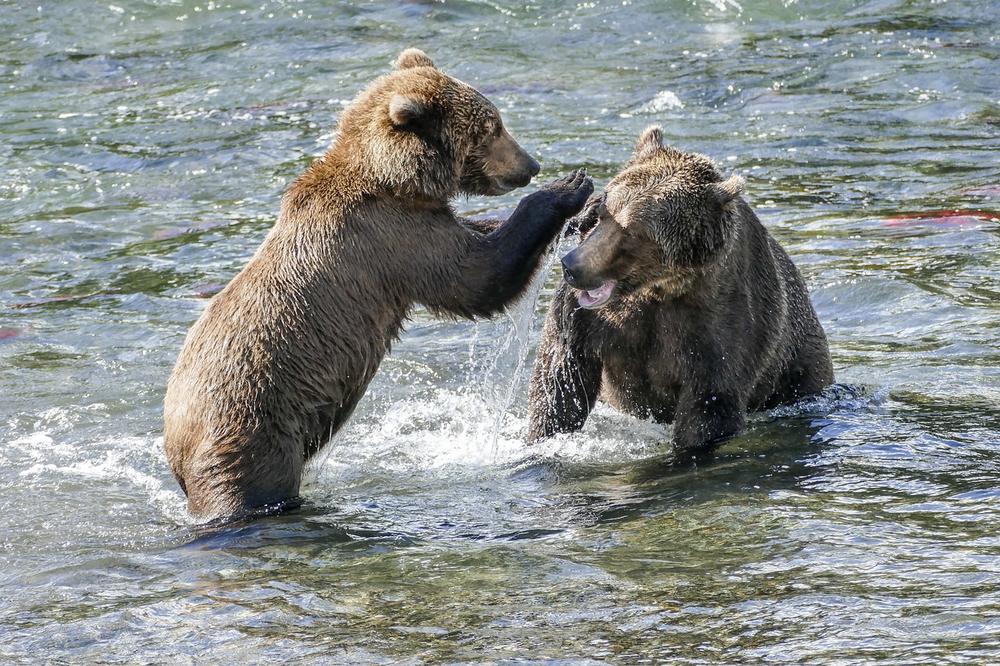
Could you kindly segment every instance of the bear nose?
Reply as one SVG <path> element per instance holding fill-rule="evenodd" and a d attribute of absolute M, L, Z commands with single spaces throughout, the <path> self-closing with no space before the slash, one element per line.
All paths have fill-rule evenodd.
<path fill-rule="evenodd" d="M 510 181 L 517 187 L 523 187 L 529 184 L 532 178 L 539 173 L 540 169 L 539 163 L 528 155 L 525 155 L 526 161 L 523 165 L 522 171 L 514 178 Z"/>
<path fill-rule="evenodd" d="M 561 261 L 565 281 L 571 286 L 576 287 L 578 280 L 578 276 L 575 272 L 577 269 L 571 253 L 564 256 Z"/>
<path fill-rule="evenodd" d="M 528 169 L 529 177 L 533 177 L 537 175 L 540 171 L 540 164 L 532 157 L 528 156 Z"/>

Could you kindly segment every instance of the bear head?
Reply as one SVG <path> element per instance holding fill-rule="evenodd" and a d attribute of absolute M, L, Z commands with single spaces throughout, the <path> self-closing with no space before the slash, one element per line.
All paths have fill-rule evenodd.
<path fill-rule="evenodd" d="M 539 169 L 538 163 L 522 149 L 506 129 L 496 106 L 474 88 L 440 71 L 426 54 L 417 49 L 406 49 L 396 60 L 393 72 L 378 79 L 345 110 L 338 128 L 339 138 L 361 162 L 359 167 L 379 185 L 403 196 L 419 198 L 446 199 L 458 193 L 496 195 L 527 185 Z"/>
<path fill-rule="evenodd" d="M 580 216 L 579 225 L 584 237 L 580 245 L 562 259 L 565 279 L 577 292 L 577 299 L 582 307 L 594 309 L 617 304 L 622 306 L 651 298 L 678 296 L 687 290 L 697 276 L 725 256 L 738 226 L 738 199 L 744 185 L 743 177 L 733 176 L 724 180 L 712 161 L 704 155 L 683 152 L 664 146 L 661 127 L 651 126 L 643 132 L 626 167 L 609 182 L 602 197 L 593 199 Z"/>

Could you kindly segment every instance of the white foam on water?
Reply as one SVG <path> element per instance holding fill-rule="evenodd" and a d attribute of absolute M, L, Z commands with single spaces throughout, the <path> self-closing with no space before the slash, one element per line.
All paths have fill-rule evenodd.
<path fill-rule="evenodd" d="M 636 111 L 637 113 L 648 114 L 657 113 L 670 110 L 678 110 L 684 108 L 684 104 L 674 92 L 668 90 L 664 90 L 658 92 L 653 98 L 641 106 Z"/>
<path fill-rule="evenodd" d="M 884 386 L 875 388 L 867 386 L 834 385 L 826 388 L 819 394 L 804 398 L 792 404 L 775 407 L 765 413 L 770 418 L 780 418 L 827 414 L 837 411 L 872 412 L 882 409 L 889 397 L 889 386 Z"/>
<path fill-rule="evenodd" d="M 536 303 L 544 285 L 544 279 L 536 279 L 521 300 L 507 312 L 507 319 L 488 325 L 500 331 L 484 344 L 481 326 L 470 334 L 469 360 L 461 388 L 426 391 L 382 407 L 385 411 L 352 420 L 310 464 L 307 481 L 332 486 L 360 479 L 365 475 L 423 472 L 454 479 L 509 474 L 509 468 L 527 457 L 556 458 L 582 463 L 643 458 L 656 451 L 669 450 L 664 427 L 640 421 L 599 406 L 582 432 L 556 437 L 531 446 L 523 440 L 528 422 L 522 409 L 514 408 L 526 386 L 525 373 L 530 368 L 532 343 L 545 318 L 536 315 Z M 558 243 L 544 258 L 540 276 L 548 275 L 558 253 Z"/>
<path fill-rule="evenodd" d="M 22 452 L 33 462 L 17 473 L 19 477 L 27 479 L 70 479 L 85 482 L 116 482 L 136 488 L 165 516 L 177 521 L 188 522 L 183 494 L 168 476 L 157 477 L 151 471 L 168 468 L 162 449 L 162 437 L 152 440 L 139 437 L 117 437 L 82 443 L 60 442 L 48 432 L 37 431 L 11 441 L 8 445 Z"/>
<path fill-rule="evenodd" d="M 361 482 L 379 476 L 401 477 L 412 474 L 450 483 L 462 483 L 472 479 L 504 476 L 525 459 L 558 460 L 575 464 L 626 462 L 669 452 L 669 429 L 654 423 L 635 419 L 599 404 L 583 430 L 577 433 L 560 435 L 535 444 L 527 444 L 524 437 L 528 419 L 518 411 L 505 411 L 498 427 L 495 418 L 484 417 L 497 411 L 488 396 L 477 392 L 471 387 L 460 391 L 442 390 L 394 403 L 378 418 L 351 423 L 313 460 L 307 482 L 332 487 Z"/>
<path fill-rule="evenodd" d="M 735 0 L 706 0 L 706 2 L 714 7 L 717 11 L 724 12 L 728 10 L 734 10 L 738 13 L 741 13 L 743 9 L 741 4 Z"/>
<path fill-rule="evenodd" d="M 527 423 L 523 407 L 513 407 L 529 351 L 534 295 L 530 294 L 526 304 L 511 313 L 507 333 L 479 354 L 489 361 L 486 372 L 473 364 L 469 372 L 487 381 L 471 379 L 458 389 L 434 389 L 383 405 L 375 404 L 372 412 L 350 421 L 338 436 L 312 461 L 305 481 L 334 489 L 354 484 L 379 483 L 386 477 L 418 484 L 429 482 L 451 484 L 506 476 L 525 460 L 546 460 L 575 465 L 627 463 L 670 453 L 670 428 L 623 414 L 599 403 L 582 431 L 554 437 L 536 444 L 527 444 L 523 438 Z M 23 469 L 18 472 L 20 478 L 46 480 L 70 479 L 87 485 L 112 482 L 131 487 L 164 517 L 179 523 L 191 523 L 181 491 L 169 474 L 161 438 L 116 437 L 78 443 L 62 441 L 62 434 L 39 430 L 7 442 L 10 451 L 22 455 Z M 771 410 L 769 417 L 805 416 L 844 409 L 852 411 L 877 409 L 886 401 L 886 389 L 871 391 L 840 388 L 790 406 Z M 70 415 L 48 413 L 47 418 L 63 423 Z"/>
<path fill-rule="evenodd" d="M 16 438 L 7 443 L 6 447 L 23 453 L 27 458 L 38 461 L 46 460 L 52 454 L 65 456 L 72 455 L 77 450 L 73 446 L 63 443 L 57 443 L 49 433 L 44 431 L 36 431 L 22 437 Z"/>
<path fill-rule="evenodd" d="M 417 469 L 430 470 L 456 466 L 481 467 L 505 460 L 514 455 L 521 445 L 518 434 L 522 422 L 507 418 L 497 430 L 495 420 L 483 416 L 490 413 L 491 407 L 484 396 L 468 391 L 454 391 L 441 389 L 424 396 L 393 403 L 380 417 L 348 424 L 324 453 L 326 458 L 322 465 L 348 465 L 353 468 L 399 473 Z M 489 445 L 491 439 L 497 446 L 492 451 Z M 343 462 L 348 455 L 350 463 Z"/>

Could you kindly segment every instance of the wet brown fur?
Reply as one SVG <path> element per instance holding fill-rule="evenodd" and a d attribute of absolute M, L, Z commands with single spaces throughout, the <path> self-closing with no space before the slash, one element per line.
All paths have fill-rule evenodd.
<path fill-rule="evenodd" d="M 544 250 L 567 218 L 578 212 L 593 187 L 579 171 L 524 198 L 509 220 L 466 225 L 451 209 L 448 200 L 459 193 L 497 194 L 527 183 L 539 168 L 505 131 L 497 109 L 476 90 L 438 70 L 424 53 L 411 48 L 399 56 L 395 71 L 373 82 L 343 113 L 333 145 L 290 186 L 283 199 L 279 219 L 248 265 L 215 297 L 189 333 L 168 385 L 164 408 L 166 452 L 174 474 L 187 495 L 190 512 L 205 519 L 236 516 L 297 497 L 304 464 L 349 418 L 413 306 L 419 303 L 442 315 L 467 317 L 491 316 L 519 296 L 530 280 Z"/>
<path fill-rule="evenodd" d="M 608 184 L 603 198 L 594 197 L 576 221 L 587 235 L 578 248 L 563 259 L 570 278 L 580 289 L 594 289 L 610 278 L 618 281 L 610 300 L 598 310 L 580 308 L 576 290 L 564 281 L 549 310 L 530 388 L 529 440 L 581 429 L 598 398 L 624 412 L 674 425 L 675 442 L 680 452 L 699 453 L 743 428 L 746 413 L 816 393 L 834 380 L 827 341 L 798 270 L 739 195 L 743 185 L 739 176 L 724 180 L 708 158 L 662 146 L 661 129 L 652 126 L 641 135 L 630 163 Z"/>

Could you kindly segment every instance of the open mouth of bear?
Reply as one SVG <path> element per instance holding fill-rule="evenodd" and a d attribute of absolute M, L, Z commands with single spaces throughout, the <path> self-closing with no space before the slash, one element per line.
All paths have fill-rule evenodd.
<path fill-rule="evenodd" d="M 606 304 L 610 299 L 617 283 L 615 280 L 607 280 L 597 288 L 589 290 L 578 290 L 577 299 L 580 306 L 587 309 L 594 309 L 599 308 Z"/>

